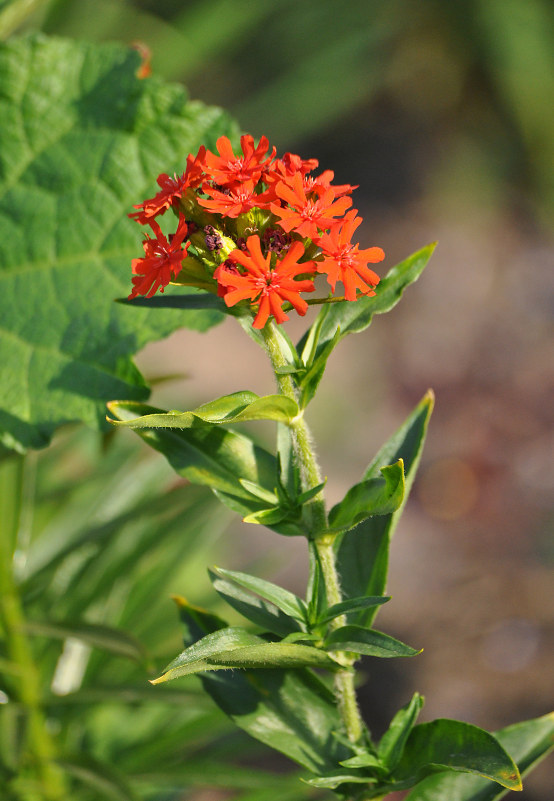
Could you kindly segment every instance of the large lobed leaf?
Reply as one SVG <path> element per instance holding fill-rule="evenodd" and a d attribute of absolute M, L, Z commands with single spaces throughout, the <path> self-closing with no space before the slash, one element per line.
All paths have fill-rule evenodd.
<path fill-rule="evenodd" d="M 130 291 L 130 260 L 141 255 L 141 230 L 126 216 L 134 204 L 156 192 L 155 179 L 160 172 L 183 171 L 186 155 L 204 144 L 212 148 L 220 134 L 235 136 L 237 128 L 223 111 L 189 101 L 184 88 L 154 79 L 139 80 L 135 75 L 141 58 L 135 51 L 116 45 L 96 45 L 37 36 L 0 45 L 0 361 L 2 368 L 0 387 L 0 442 L 20 450 L 46 445 L 57 425 L 77 419 L 93 426 L 104 426 L 104 401 L 116 397 L 144 399 L 149 391 L 131 358 L 142 346 L 183 326 L 204 330 L 223 318 L 214 308 L 165 309 L 133 308 L 112 301 Z"/>

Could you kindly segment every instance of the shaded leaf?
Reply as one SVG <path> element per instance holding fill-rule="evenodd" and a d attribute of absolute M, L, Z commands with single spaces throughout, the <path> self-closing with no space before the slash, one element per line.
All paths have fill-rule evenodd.
<path fill-rule="evenodd" d="M 271 669 L 260 671 L 251 670 L 200 674 L 202 683 L 217 705 L 240 727 L 253 737 L 285 755 L 315 773 L 331 772 L 336 769 L 338 762 L 351 754 L 350 748 L 342 743 L 340 736 L 344 729 L 332 694 L 315 674 L 305 668 L 294 670 Z M 197 626 L 199 617 L 191 624 L 187 604 L 180 602 L 180 614 L 186 631 L 191 633 L 191 625 Z M 184 644 L 190 644 L 192 640 L 186 640 Z"/>
<path fill-rule="evenodd" d="M 44 621 L 27 621 L 24 627 L 26 631 L 34 635 L 61 639 L 72 638 L 80 640 L 93 647 L 102 649 L 116 655 L 144 662 L 146 655 L 144 647 L 136 638 L 126 632 L 107 625 L 96 624 L 83 622 L 74 623 L 70 622 Z"/>
<path fill-rule="evenodd" d="M 102 798 L 111 799 L 115 801 L 140 801 L 140 798 L 123 776 L 111 766 L 84 753 L 58 760 L 58 764 L 70 775 L 97 792 L 102 794 Z"/>
<path fill-rule="evenodd" d="M 241 479 L 246 479 L 262 486 L 274 484 L 277 468 L 275 458 L 244 435 L 213 425 L 200 425 L 189 429 L 138 429 L 136 433 L 151 446 L 163 454 L 177 473 L 193 483 L 205 485 L 228 495 L 240 498 L 240 508 L 243 514 L 260 510 L 260 502 L 241 484 Z M 120 420 L 131 420 L 146 415 L 156 415 L 161 411 L 141 403 L 128 401 L 109 404 L 110 412 Z"/>

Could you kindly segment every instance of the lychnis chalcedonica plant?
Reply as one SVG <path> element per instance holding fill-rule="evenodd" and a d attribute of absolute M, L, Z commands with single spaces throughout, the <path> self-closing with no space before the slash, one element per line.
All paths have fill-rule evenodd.
<path fill-rule="evenodd" d="M 175 470 L 189 481 L 210 486 L 222 503 L 241 515 L 245 523 L 262 524 L 287 537 L 304 536 L 311 560 L 305 599 L 256 576 L 217 567 L 210 574 L 215 591 L 252 625 L 235 626 L 181 598 L 177 598 L 186 646 L 154 684 L 198 673 L 211 697 L 241 728 L 311 771 L 308 783 L 346 798 L 373 799 L 411 788 L 411 801 L 493 799 L 521 787 L 520 769 L 528 767 L 521 745 L 532 722 L 503 729 L 496 737 L 471 724 L 445 719 L 416 724 L 424 699 L 417 693 L 399 710 L 378 743 L 360 714 L 356 696 L 356 662 L 364 655 L 380 658 L 415 657 L 420 651 L 373 627 L 376 614 L 385 602 L 389 544 L 414 478 L 434 400 L 430 391 L 373 458 L 362 476 L 339 503 L 327 509 L 324 484 L 304 414 L 316 392 L 332 350 L 349 334 L 365 331 L 375 314 L 389 311 L 424 268 L 434 249 L 428 246 L 390 270 L 382 280 L 369 266 L 385 258 L 381 247 L 362 248 L 351 240 L 362 220 L 350 199 L 354 186 L 334 184 L 330 169 L 314 175 L 319 162 L 288 153 L 279 159 L 267 139 L 243 135 L 237 153 L 226 135 L 217 140 L 217 154 L 203 147 L 189 156 L 183 174 L 158 176 L 159 191 L 129 215 L 147 230 L 143 257 L 133 260 L 130 304 L 178 308 L 213 307 L 231 314 L 268 356 L 275 374 L 277 393 L 261 397 L 248 390 L 224 396 L 189 411 L 163 411 L 133 400 L 109 403 L 112 423 L 134 429 L 147 443 L 165 455 Z M 266 419 L 277 423 L 276 451 L 269 452 L 232 424 Z M 291 309 L 304 316 L 310 304 L 321 307 L 312 324 L 295 346 L 283 327 Z M 193 294 L 152 297 L 171 283 L 198 289 Z"/>

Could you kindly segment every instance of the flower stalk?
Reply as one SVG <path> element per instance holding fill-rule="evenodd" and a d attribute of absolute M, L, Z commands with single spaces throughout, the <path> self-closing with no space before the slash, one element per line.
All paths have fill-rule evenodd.
<path fill-rule="evenodd" d="M 323 489 L 307 503 L 306 508 L 310 537 L 314 542 L 325 584 L 327 601 L 330 606 L 342 602 L 342 597 L 333 544 L 336 535 L 328 532 L 324 493 Z M 363 733 L 363 725 L 356 697 L 352 667 L 354 659 L 348 659 L 344 668 L 337 671 L 335 677 L 335 694 L 349 740 L 353 743 L 359 742 Z M 312 438 L 302 412 L 290 425 L 293 439 L 294 454 L 299 468 L 304 491 L 316 486 L 322 482 L 321 472 L 311 443 Z M 261 331 L 264 341 L 265 347 L 273 368 L 280 393 L 294 400 L 298 398 L 291 375 L 279 372 L 280 368 L 286 367 L 287 361 L 280 344 L 273 322 L 269 321 Z M 329 626 L 331 630 L 347 624 L 345 616 L 341 615 L 330 622 Z"/>

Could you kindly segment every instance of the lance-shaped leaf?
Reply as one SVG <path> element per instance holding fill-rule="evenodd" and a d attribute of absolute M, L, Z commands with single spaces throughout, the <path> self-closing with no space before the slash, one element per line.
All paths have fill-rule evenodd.
<path fill-rule="evenodd" d="M 233 583 L 222 578 L 209 571 L 210 578 L 217 593 L 231 606 L 247 619 L 266 631 L 272 632 L 280 637 L 285 637 L 294 633 L 303 634 L 297 621 L 287 615 L 273 604 L 242 588 Z"/>
<path fill-rule="evenodd" d="M 391 269 L 378 285 L 375 296 L 360 298 L 355 302 L 344 301 L 327 304 L 323 307 L 313 325 L 298 343 L 297 348 L 309 361 L 309 372 L 299 380 L 299 385 L 304 388 L 303 407 L 310 400 L 324 371 L 326 362 L 335 345 L 348 334 L 362 331 L 370 325 L 375 314 L 385 313 L 392 309 L 400 299 L 405 289 L 418 278 L 428 262 L 435 248 L 435 244 L 431 244 L 412 255 Z"/>
<path fill-rule="evenodd" d="M 144 648 L 138 640 L 128 633 L 107 625 L 82 622 L 62 622 L 46 620 L 48 621 L 27 621 L 24 626 L 25 631 L 35 635 L 60 639 L 74 638 L 82 641 L 93 647 L 101 649 L 117 655 L 142 662 L 146 661 L 146 653 Z"/>
<path fill-rule="evenodd" d="M 404 471 L 403 462 L 400 458 L 395 464 L 380 469 L 382 477 L 378 478 L 370 477 L 350 488 L 342 501 L 331 509 L 329 516 L 329 529 L 344 531 L 352 528 L 360 522 L 376 515 L 391 515 L 398 509 L 402 502 L 404 495 Z"/>
<path fill-rule="evenodd" d="M 331 651 L 347 651 L 364 655 L 389 658 L 394 657 L 409 657 L 417 655 L 421 652 L 382 632 L 355 625 L 347 625 L 333 630 L 325 640 L 325 647 Z"/>
<path fill-rule="evenodd" d="M 222 492 L 222 497 L 240 497 L 240 507 L 244 515 L 263 508 L 263 503 L 242 486 L 240 479 L 246 479 L 262 486 L 271 486 L 275 481 L 277 466 L 275 458 L 261 447 L 256 446 L 249 437 L 216 425 L 204 424 L 187 429 L 137 429 L 137 433 L 152 447 L 164 454 L 176 472 L 193 483 L 205 485 Z M 131 420 L 144 415 L 157 415 L 161 410 L 136 402 L 115 402 L 108 405 L 113 416 L 120 420 Z"/>
<path fill-rule="evenodd" d="M 416 722 L 424 703 L 424 699 L 419 693 L 415 693 L 410 702 L 399 710 L 392 720 L 387 731 L 383 735 L 379 743 L 378 750 L 378 757 L 386 767 L 393 771 L 396 765 L 400 759 L 409 735 Z"/>
<path fill-rule="evenodd" d="M 215 567 L 215 571 L 224 577 L 249 590 L 259 595 L 263 598 L 271 602 L 289 616 L 302 623 L 305 623 L 307 618 L 307 607 L 304 601 L 291 592 L 271 582 L 242 572 L 227 570 Z"/>
<path fill-rule="evenodd" d="M 163 674 L 151 683 L 155 684 L 175 679 L 182 676 L 209 670 L 221 670 L 233 668 L 292 668 L 315 666 L 335 670 L 339 665 L 322 650 L 306 645 L 287 642 L 269 642 L 238 627 L 229 627 L 209 634 L 183 651 L 179 656 L 168 665 Z"/>
<path fill-rule="evenodd" d="M 419 724 L 412 729 L 406 743 L 400 760 L 395 768 L 394 776 L 399 785 L 398 789 L 409 787 L 429 774 L 433 774 L 442 769 L 476 774 L 492 780 L 510 790 L 521 790 L 521 779 L 518 768 L 509 754 L 493 735 L 471 724 L 455 720 L 439 719 L 429 723 Z"/>
<path fill-rule="evenodd" d="M 369 597 L 352 598 L 333 605 L 322 612 L 317 620 L 319 624 L 325 623 L 335 618 L 358 610 L 367 609 L 379 606 L 389 601 L 391 596 L 367 596 Z"/>
<path fill-rule="evenodd" d="M 392 514 L 369 518 L 350 531 L 337 537 L 336 543 L 338 571 L 340 575 L 348 576 L 348 582 L 343 589 L 347 597 L 384 595 L 386 587 L 389 547 L 391 538 L 409 494 L 419 461 L 434 400 L 433 394 L 429 391 L 400 427 L 380 450 L 364 474 L 365 480 L 378 476 L 381 465 L 402 459 L 404 464 L 405 480 L 404 498 L 400 507 Z M 349 621 L 366 625 L 373 621 L 378 609 L 350 614 Z"/>
<path fill-rule="evenodd" d="M 115 425 L 129 427 L 135 429 L 167 428 L 174 429 L 187 429 L 206 423 L 214 425 L 259 420 L 272 420 L 288 424 L 299 412 L 298 406 L 292 399 L 279 395 L 259 396 L 249 391 L 239 391 L 202 405 L 191 411 L 185 412 L 174 411 L 149 414 L 129 420 L 107 419 Z M 113 400 L 108 407 L 117 414 L 118 402 Z"/>
<path fill-rule="evenodd" d="M 333 775 L 327 775 L 307 780 L 306 783 L 316 788 L 334 790 L 344 784 L 364 784 L 371 785 L 376 784 L 377 778 L 352 773 L 345 770 L 344 772 L 337 772 Z"/>
<path fill-rule="evenodd" d="M 146 399 L 149 390 L 131 358 L 145 344 L 184 326 L 203 331 L 224 318 L 215 308 L 167 309 L 162 313 L 146 308 L 130 308 L 112 301 L 130 292 L 130 260 L 141 255 L 141 228 L 126 216 L 134 204 L 156 193 L 157 174 L 184 171 L 187 153 L 196 153 L 201 143 L 213 149 L 219 135 L 236 136 L 236 127 L 222 111 L 189 101 L 183 87 L 153 78 L 137 79 L 140 55 L 133 50 L 113 44 L 96 44 L 36 36 L 0 44 L 0 365 L 0 440 L 12 448 L 44 447 L 59 424 L 75 420 L 105 429 L 104 402 L 115 397 Z"/>
<path fill-rule="evenodd" d="M 515 724 L 495 732 L 495 738 L 513 758 L 519 769 L 520 775 L 524 776 L 554 749 L 554 712 L 544 716 Z M 417 784 L 407 797 L 406 801 L 462 801 L 498 801 L 506 795 L 508 791 L 505 787 L 475 775 L 447 773 L 443 772 L 426 778 Z"/>
<path fill-rule="evenodd" d="M 343 727 L 333 694 L 312 671 L 302 668 L 294 670 L 272 669 L 255 671 L 247 670 L 199 674 L 204 687 L 218 705 L 241 728 L 252 736 L 317 774 L 333 772 L 340 761 L 351 755 L 351 749 L 342 742 Z M 197 638 L 219 626 L 208 614 L 187 604 L 183 599 L 178 599 L 180 614 L 185 630 L 185 644 L 191 644 Z"/>

